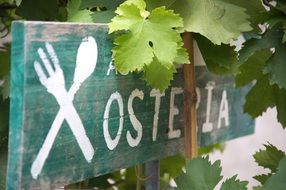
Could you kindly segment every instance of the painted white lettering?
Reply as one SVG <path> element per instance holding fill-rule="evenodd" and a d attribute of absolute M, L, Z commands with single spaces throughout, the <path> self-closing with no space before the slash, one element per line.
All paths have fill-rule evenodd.
<path fill-rule="evenodd" d="M 221 128 L 221 121 L 223 118 L 225 122 L 225 126 L 228 126 L 229 124 L 229 118 L 228 103 L 226 90 L 224 90 L 222 94 L 222 100 L 221 100 L 219 113 L 218 124 L 217 128 Z"/>
<path fill-rule="evenodd" d="M 159 112 L 161 100 L 162 95 L 163 96 L 165 96 L 165 93 L 160 93 L 160 91 L 155 89 L 152 89 L 150 93 L 150 97 L 155 97 L 155 112 L 153 120 L 153 124 L 152 139 L 154 141 L 156 141 L 157 137 L 158 126 Z"/>
<path fill-rule="evenodd" d="M 183 93 L 183 89 L 181 88 L 176 87 L 172 87 L 171 91 L 170 100 L 170 106 L 169 121 L 169 125 L 168 138 L 171 139 L 175 138 L 179 138 L 181 134 L 181 130 L 179 129 L 174 129 L 173 122 L 174 124 L 174 116 L 179 114 L 179 110 L 175 104 L 175 96 Z"/>
<path fill-rule="evenodd" d="M 122 97 L 119 92 L 114 92 L 110 97 L 106 105 L 104 115 L 103 129 L 104 137 L 106 143 L 108 148 L 111 150 L 112 150 L 117 146 L 120 139 L 123 127 L 124 117 L 123 119 L 124 114 L 123 107 L 123 102 Z M 116 136 L 113 140 L 111 137 L 108 128 L 108 122 L 111 105 L 114 100 L 115 100 L 118 102 L 120 118 L 119 123 L 119 128 Z"/>
<path fill-rule="evenodd" d="M 113 62 L 114 61 L 110 61 L 108 70 L 107 71 L 106 75 L 109 76 L 111 71 L 111 70 L 115 70 L 115 73 L 118 74 L 117 70 L 116 70 L 114 65 Z"/>
<path fill-rule="evenodd" d="M 128 111 L 131 123 L 132 123 L 133 127 L 137 132 L 138 134 L 136 138 L 133 138 L 130 132 L 131 131 L 127 131 L 127 138 L 128 144 L 132 147 L 133 147 L 137 146 L 140 142 L 142 138 L 143 133 L 142 126 L 142 125 L 136 117 L 134 113 L 133 107 L 132 106 L 134 98 L 137 97 L 141 100 L 145 99 L 144 98 L 144 94 L 143 91 L 138 91 L 140 90 L 136 89 L 135 90 L 134 89 L 129 97 L 128 104 Z"/>
<path fill-rule="evenodd" d="M 206 116 L 206 120 L 204 124 L 203 122 L 202 131 L 204 133 L 209 132 L 213 130 L 213 123 L 210 122 L 210 114 L 211 108 L 212 96 L 212 92 L 214 88 L 215 84 L 215 82 L 211 81 L 209 82 L 208 82 L 205 88 L 208 92 L 207 97 L 207 105 Z"/>

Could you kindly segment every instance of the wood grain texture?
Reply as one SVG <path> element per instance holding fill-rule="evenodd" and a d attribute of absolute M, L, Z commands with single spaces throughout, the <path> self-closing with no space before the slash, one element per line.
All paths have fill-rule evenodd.
<path fill-rule="evenodd" d="M 186 65 L 185 64 L 183 68 L 184 76 L 184 98 L 185 120 L 185 156 L 190 159 L 191 159 L 197 156 L 198 149 L 197 142 L 197 117 L 196 108 L 197 98 L 196 89 L 195 70 L 193 42 L 192 34 L 190 33 L 184 33 L 183 36 L 184 46 L 187 50 L 188 54 L 189 54 L 190 64 Z"/>
<path fill-rule="evenodd" d="M 41 22 L 14 22 L 12 28 L 12 61 L 9 152 L 6 189 L 50 189 L 108 173 L 123 168 L 184 152 L 184 94 L 176 94 L 173 102 L 179 113 L 174 115 L 173 128 L 181 130 L 181 134 L 178 138 L 168 139 L 170 111 L 170 100 L 171 88 L 183 88 L 183 70 L 179 69 L 172 82 L 172 86 L 165 91 L 165 96 L 161 96 L 161 101 L 158 118 L 158 128 L 157 137 L 154 142 L 152 137 L 155 108 L 155 97 L 150 96 L 152 89 L 146 85 L 140 78 L 140 74 L 117 75 L 114 70 L 107 74 L 111 59 L 112 38 L 108 34 L 107 26 L 94 24 L 76 24 Z M 91 76 L 84 81 L 73 99 L 73 105 L 81 120 L 95 152 L 91 162 L 87 162 L 66 120 L 62 124 L 54 143 L 41 172 L 36 180 L 31 176 L 31 166 L 43 144 L 60 107 L 54 96 L 41 84 L 34 68 L 34 61 L 41 62 L 38 52 L 39 48 L 45 48 L 46 41 L 52 45 L 58 57 L 65 79 L 65 87 L 68 91 L 72 85 L 76 62 L 77 51 L 83 38 L 91 36 L 96 40 L 98 48 L 98 59 L 96 67 Z M 197 105 L 198 109 L 198 144 L 202 146 L 225 141 L 233 138 L 253 133 L 254 122 L 242 112 L 243 96 L 249 89 L 236 90 L 233 86 L 233 81 L 230 77 L 222 78 L 209 74 L 205 67 L 197 67 L 196 71 L 197 85 L 200 91 L 200 100 Z M 113 150 L 108 149 L 103 133 L 104 114 L 107 103 L 111 95 L 117 92 L 121 94 L 123 103 L 123 128 L 118 143 Z M 130 95 L 135 89 L 141 90 L 144 94 L 143 100 L 137 97 L 134 98 L 132 106 L 136 117 L 143 127 L 142 138 L 137 146 L 131 147 L 126 140 L 128 131 L 134 139 L 138 135 L 131 122 L 128 110 L 128 102 Z M 207 92 L 205 88 L 209 81 L 215 81 L 209 119 L 215 126 L 212 131 L 203 133 L 201 127 L 206 119 Z M 120 117 L 118 104 L 115 100 L 111 105 L 108 119 L 110 136 L 116 139 Z M 223 90 L 227 92 L 227 98 L 229 102 L 229 125 L 225 126 L 224 121 L 221 128 L 217 128 L 219 109 Z"/>

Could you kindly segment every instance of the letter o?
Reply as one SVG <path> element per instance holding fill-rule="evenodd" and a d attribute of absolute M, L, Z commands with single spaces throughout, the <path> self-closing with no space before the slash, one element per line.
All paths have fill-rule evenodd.
<path fill-rule="evenodd" d="M 117 146 L 120 139 L 123 128 L 123 124 L 124 120 L 123 116 L 124 116 L 123 106 L 123 102 L 122 97 L 119 92 L 116 92 L 112 94 L 108 100 L 108 101 L 105 108 L 103 126 L 103 132 L 106 144 L 109 149 L 112 150 Z M 111 137 L 108 128 L 108 122 L 111 105 L 114 100 L 115 100 L 118 102 L 120 118 L 119 123 L 119 128 L 116 136 L 113 140 Z"/>

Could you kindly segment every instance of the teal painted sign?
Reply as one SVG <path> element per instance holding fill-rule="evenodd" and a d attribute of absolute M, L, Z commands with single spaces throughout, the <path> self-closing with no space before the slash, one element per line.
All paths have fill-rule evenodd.
<path fill-rule="evenodd" d="M 7 189 L 50 189 L 103 174 L 140 163 L 173 155 L 183 152 L 184 146 L 183 142 L 184 136 L 183 71 L 179 68 L 170 88 L 162 93 L 145 85 L 138 74 L 118 75 L 111 61 L 112 41 L 107 33 L 107 25 L 101 25 L 30 22 L 14 22 L 12 29 L 13 44 L 12 49 L 12 57 L 9 156 L 7 179 Z M 239 91 L 233 88 L 233 81 L 229 78 L 219 78 L 208 73 L 205 67 L 197 67 L 196 75 L 198 82 L 198 120 L 199 144 L 203 146 L 225 141 L 232 138 L 252 133 L 254 122 L 247 116 L 242 113 L 243 96 L 247 89 Z"/>

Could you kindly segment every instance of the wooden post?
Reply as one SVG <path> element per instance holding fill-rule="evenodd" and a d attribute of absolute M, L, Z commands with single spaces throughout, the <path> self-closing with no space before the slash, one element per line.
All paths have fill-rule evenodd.
<path fill-rule="evenodd" d="M 184 92 L 185 98 L 184 96 L 185 118 L 185 155 L 187 158 L 191 159 L 197 156 L 197 137 L 196 104 L 197 99 L 196 90 L 195 73 L 194 56 L 193 41 L 192 34 L 190 33 L 183 33 L 184 48 L 185 47 L 186 48 L 190 58 L 190 64 L 186 64 L 183 66 L 184 74 Z"/>
<path fill-rule="evenodd" d="M 155 160 L 153 161 L 147 162 L 145 167 L 146 173 L 146 190 L 159 190 L 160 182 L 159 178 L 160 174 L 159 164 L 159 160 Z"/>

